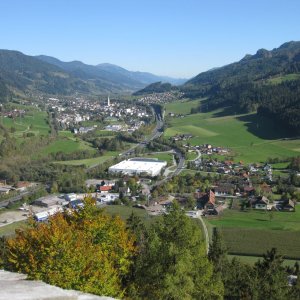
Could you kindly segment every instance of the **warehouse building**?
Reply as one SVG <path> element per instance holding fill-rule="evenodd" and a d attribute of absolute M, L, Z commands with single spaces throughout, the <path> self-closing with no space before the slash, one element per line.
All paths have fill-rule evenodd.
<path fill-rule="evenodd" d="M 156 159 L 136 158 L 131 159 L 125 160 L 117 164 L 110 167 L 109 170 L 110 173 L 120 173 L 130 175 L 139 175 L 143 174 L 154 177 L 155 176 L 159 175 L 161 171 L 167 164 L 167 162 Z"/>

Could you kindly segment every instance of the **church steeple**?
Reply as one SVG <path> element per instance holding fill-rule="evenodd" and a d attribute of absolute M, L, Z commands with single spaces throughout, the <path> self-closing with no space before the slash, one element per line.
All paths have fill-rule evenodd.
<path fill-rule="evenodd" d="M 107 106 L 110 106 L 110 100 L 109 95 L 107 101 Z"/>

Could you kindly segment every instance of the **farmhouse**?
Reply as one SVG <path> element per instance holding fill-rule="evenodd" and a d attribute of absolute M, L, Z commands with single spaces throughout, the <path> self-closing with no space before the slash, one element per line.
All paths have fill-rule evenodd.
<path fill-rule="evenodd" d="M 104 193 L 108 193 L 111 189 L 112 191 L 112 186 L 108 185 L 104 185 L 102 186 L 97 186 L 97 192 Z"/>
<path fill-rule="evenodd" d="M 252 203 L 252 207 L 256 209 L 266 210 L 268 208 L 269 200 L 269 199 L 264 196 L 257 197 Z"/>
<path fill-rule="evenodd" d="M 167 164 L 167 162 L 156 159 L 135 158 L 131 159 L 125 160 L 117 164 L 110 167 L 109 168 L 109 172 L 112 173 L 119 173 L 131 175 L 145 174 L 153 177 L 159 175 L 161 171 Z"/>

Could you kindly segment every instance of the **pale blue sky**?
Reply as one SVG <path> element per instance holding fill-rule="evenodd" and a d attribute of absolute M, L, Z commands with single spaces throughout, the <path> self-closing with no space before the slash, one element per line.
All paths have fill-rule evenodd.
<path fill-rule="evenodd" d="M 18 50 L 29 55 L 43 54 L 56 57 L 64 61 L 79 60 L 89 64 L 95 64 L 107 62 L 119 65 L 130 70 L 148 71 L 156 74 L 180 77 L 191 77 L 203 71 L 239 60 L 247 53 L 254 54 L 258 48 L 272 49 L 287 41 L 300 40 L 300 0 L 294 0 L 204 0 L 57 0 L 0 0 L 0 49 Z"/>

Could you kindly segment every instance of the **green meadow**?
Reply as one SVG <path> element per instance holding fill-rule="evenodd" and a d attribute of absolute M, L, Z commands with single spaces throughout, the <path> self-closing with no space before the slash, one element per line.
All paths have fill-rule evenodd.
<path fill-rule="evenodd" d="M 280 253 L 286 257 L 296 259 L 300 259 L 300 211 L 299 209 L 294 212 L 268 212 L 251 210 L 247 211 L 225 210 L 221 216 L 211 219 L 207 219 L 206 222 L 209 226 L 211 231 L 212 227 L 216 227 L 221 230 L 225 243 L 228 249 L 229 254 L 241 255 L 260 256 L 273 247 L 277 248 Z"/>
<path fill-rule="evenodd" d="M 151 153 L 147 154 L 144 154 L 143 157 L 150 158 L 157 158 L 159 160 L 167 161 L 167 163 L 172 163 L 173 159 L 173 154 L 169 153 Z"/>
<path fill-rule="evenodd" d="M 150 216 L 145 209 L 130 207 L 122 205 L 106 205 L 104 209 L 109 215 L 116 216 L 120 216 L 124 221 L 128 219 L 132 213 L 133 213 L 140 218 L 143 223 L 147 226 L 159 219 L 159 217 L 155 216 Z"/>
<path fill-rule="evenodd" d="M 186 155 L 186 160 L 194 160 L 198 157 L 198 153 L 196 152 L 188 152 Z"/>
<path fill-rule="evenodd" d="M 279 84 L 283 82 L 290 81 L 298 80 L 300 78 L 300 74 L 294 73 L 290 74 L 287 74 L 282 76 L 278 76 L 271 78 L 267 80 L 267 84 L 271 84 L 274 85 Z"/>
<path fill-rule="evenodd" d="M 98 165 L 112 159 L 116 156 L 118 152 L 108 151 L 110 152 L 106 152 L 105 155 L 97 157 L 85 159 L 74 160 L 62 161 L 58 161 L 54 163 L 66 165 L 71 165 L 76 166 L 83 165 L 86 167 L 90 167 Z"/>
<path fill-rule="evenodd" d="M 66 138 L 59 138 L 43 149 L 43 153 L 46 154 L 61 152 L 66 153 L 71 153 L 77 151 L 83 150 L 87 150 L 95 152 L 95 149 L 89 144 L 80 139 Z"/>
<path fill-rule="evenodd" d="M 47 122 L 47 113 L 45 112 L 35 111 L 26 112 L 26 113 L 24 117 L 18 117 L 14 119 L 10 118 L 1 118 L 0 121 L 4 126 L 10 129 L 11 127 L 15 128 L 14 137 L 19 138 L 17 137 L 22 137 L 23 133 L 28 133 L 30 132 L 35 134 L 36 135 L 48 135 L 49 133 L 50 128 Z"/>
<path fill-rule="evenodd" d="M 196 100 L 185 100 L 168 103 L 165 105 L 166 113 L 166 114 L 170 113 L 179 114 L 190 114 L 192 108 L 196 108 L 199 106 L 200 100 L 198 99 Z"/>
<path fill-rule="evenodd" d="M 191 134 L 194 136 L 187 141 L 192 145 L 211 144 L 214 146 L 221 146 L 230 148 L 232 151 L 231 155 L 238 161 L 241 160 L 245 162 L 263 162 L 270 158 L 283 158 L 300 155 L 300 139 L 292 139 L 289 132 L 280 127 L 272 120 L 265 117 L 261 117 L 256 114 L 230 115 L 226 115 L 225 111 L 219 110 L 213 112 L 188 115 L 183 118 L 167 118 L 169 126 L 165 132 L 165 137 L 170 137 L 179 134 Z M 177 103 L 177 105 L 184 107 L 184 103 Z"/>

